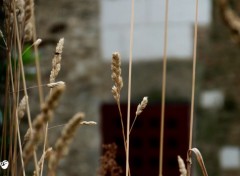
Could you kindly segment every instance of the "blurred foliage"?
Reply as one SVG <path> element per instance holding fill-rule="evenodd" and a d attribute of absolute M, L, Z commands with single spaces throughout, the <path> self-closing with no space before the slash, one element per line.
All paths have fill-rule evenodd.
<path fill-rule="evenodd" d="M 22 56 L 23 64 L 26 65 L 34 63 L 35 59 L 34 52 L 32 48 L 29 48 L 32 46 L 28 44 L 27 43 L 24 47 L 23 51 L 24 51 Z"/>

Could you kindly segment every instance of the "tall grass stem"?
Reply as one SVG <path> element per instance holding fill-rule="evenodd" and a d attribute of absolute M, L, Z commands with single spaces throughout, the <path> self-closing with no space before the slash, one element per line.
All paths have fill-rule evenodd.
<path fill-rule="evenodd" d="M 160 149 L 159 156 L 160 154 L 159 163 L 159 176 L 162 176 L 163 170 L 163 158 L 164 134 L 164 128 L 165 110 L 165 103 L 166 85 L 166 79 L 167 61 L 167 54 L 168 36 L 168 7 L 169 1 L 167 0 L 165 0 L 165 10 L 164 35 L 164 40 L 163 57 L 163 66 L 162 83 L 162 91 L 161 108 L 161 120 L 160 137 Z"/>

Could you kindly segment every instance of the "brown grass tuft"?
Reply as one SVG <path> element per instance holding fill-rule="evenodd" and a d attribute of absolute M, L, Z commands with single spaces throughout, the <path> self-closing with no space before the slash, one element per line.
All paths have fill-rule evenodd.
<path fill-rule="evenodd" d="M 97 176 L 104 176 L 108 175 L 115 176 L 120 176 L 123 172 L 122 168 L 118 165 L 116 161 L 117 146 L 114 142 L 113 144 L 103 145 L 103 147 L 105 151 L 105 152 L 102 157 L 101 155 L 100 162 L 100 168 L 98 169 Z"/>
<path fill-rule="evenodd" d="M 48 168 L 49 166 L 49 171 L 48 175 L 51 176 L 57 175 L 56 174 L 56 168 L 60 159 L 66 155 L 67 155 L 70 143 L 71 143 L 74 135 L 80 123 L 84 117 L 84 114 L 82 113 L 76 113 L 65 126 L 63 130 L 62 131 L 61 135 L 58 139 L 55 145 L 54 150 L 50 157 Z"/>
<path fill-rule="evenodd" d="M 41 112 L 34 120 L 33 122 L 33 126 L 32 133 L 30 129 L 30 138 L 27 142 L 25 148 L 24 146 L 23 154 L 23 158 L 24 162 L 27 162 L 30 157 L 40 141 L 41 141 L 42 135 L 42 130 L 45 124 L 52 119 L 53 115 L 53 111 L 57 105 L 60 97 L 65 88 L 65 86 L 57 86 L 49 96 L 44 104 L 43 104 Z"/>

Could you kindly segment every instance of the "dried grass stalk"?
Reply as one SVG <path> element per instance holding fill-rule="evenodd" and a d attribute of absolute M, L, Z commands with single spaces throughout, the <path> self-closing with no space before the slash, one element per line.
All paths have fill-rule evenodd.
<path fill-rule="evenodd" d="M 50 154 L 51 156 L 52 148 L 51 147 L 47 149 L 42 155 L 39 161 L 38 162 L 38 167 L 41 169 L 41 166 L 44 160 L 45 159 L 49 158 Z M 37 176 L 36 169 L 33 174 L 33 176 Z M 42 171 L 40 170 L 39 170 L 40 173 Z"/>
<path fill-rule="evenodd" d="M 33 127 L 32 132 L 30 129 L 30 138 L 27 142 L 24 148 L 23 153 L 23 159 L 26 163 L 31 156 L 33 152 L 36 148 L 38 144 L 41 140 L 42 136 L 42 130 L 46 123 L 52 119 L 53 115 L 53 111 L 55 108 L 57 106 L 60 95 L 61 95 L 65 88 L 65 86 L 59 86 L 54 89 L 53 90 L 53 91 L 49 96 L 44 104 L 43 104 L 41 112 L 34 120 L 33 123 Z"/>
<path fill-rule="evenodd" d="M 116 52 L 112 54 L 112 62 L 111 66 L 112 74 L 111 76 L 114 83 L 114 86 L 112 88 L 112 92 L 115 100 L 118 102 L 120 101 L 120 92 L 123 86 L 123 82 L 121 74 L 121 63 L 120 54 L 117 52 Z"/>
<path fill-rule="evenodd" d="M 54 83 L 57 76 L 61 68 L 61 63 L 62 53 L 64 42 L 64 38 L 61 38 L 58 43 L 56 47 L 56 49 L 55 54 L 52 60 L 52 68 L 50 76 L 50 83 Z"/>
<path fill-rule="evenodd" d="M 191 162 L 191 157 L 192 151 L 196 156 L 197 160 L 201 168 L 202 172 L 204 176 L 208 176 L 207 170 L 205 166 L 204 161 L 200 152 L 197 148 L 191 148 L 193 149 L 189 149 L 187 155 L 187 161 L 189 164 L 189 165 L 193 164 Z M 190 166 L 187 171 L 187 175 L 190 176 L 190 168 L 189 170 Z"/>
<path fill-rule="evenodd" d="M 82 113 L 78 113 L 72 117 L 68 123 L 67 123 L 62 131 L 61 135 L 58 139 L 55 145 L 54 150 L 50 157 L 49 162 L 49 166 L 48 164 L 49 170 L 48 175 L 50 176 L 54 176 L 56 175 L 55 171 L 58 164 L 58 163 L 62 157 L 66 156 L 68 152 L 69 146 L 72 141 L 74 135 L 80 123 L 84 117 L 84 114 Z"/>
<path fill-rule="evenodd" d="M 187 176 L 187 172 L 185 164 L 183 160 L 180 156 L 177 156 L 179 168 L 180 176 Z"/>
<path fill-rule="evenodd" d="M 24 117 L 26 111 L 26 107 L 28 99 L 28 96 L 24 96 L 20 102 L 20 104 L 19 104 L 17 112 L 18 112 L 18 118 L 21 119 Z"/>
<path fill-rule="evenodd" d="M 127 147 L 126 145 L 126 141 L 125 130 L 123 120 L 120 104 L 120 92 L 123 86 L 123 80 L 121 74 L 121 61 L 120 54 L 118 52 L 114 52 L 112 55 L 112 59 L 111 68 L 112 72 L 111 76 L 114 83 L 113 88 L 112 86 L 112 91 L 114 99 L 116 100 L 119 112 L 121 124 L 122 130 L 123 139 L 125 150 L 125 152 Z"/>

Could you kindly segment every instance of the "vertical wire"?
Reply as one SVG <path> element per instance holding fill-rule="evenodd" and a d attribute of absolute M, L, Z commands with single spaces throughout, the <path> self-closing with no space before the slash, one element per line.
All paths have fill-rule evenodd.
<path fill-rule="evenodd" d="M 162 85 L 162 92 L 161 109 L 161 120 L 160 137 L 160 149 L 159 172 L 159 176 L 162 176 L 163 158 L 164 133 L 164 128 L 165 110 L 165 103 L 166 85 L 166 78 L 167 60 L 167 54 L 168 36 L 168 7 L 169 1 L 167 0 L 165 0 L 165 14 L 164 31 L 164 40 L 163 57 L 163 68 Z"/>
<path fill-rule="evenodd" d="M 198 0 L 196 0 L 196 11 L 195 16 L 194 33 L 194 38 L 193 55 L 193 63 L 192 80 L 192 86 L 191 103 L 191 108 L 190 121 L 189 138 L 189 151 L 192 147 L 193 129 L 194 111 L 195 92 L 195 88 L 196 70 L 196 63 L 197 51 L 197 47 L 198 23 Z M 191 168 L 191 153 L 190 153 L 188 158 L 187 169 L 187 175 L 190 176 Z"/>
<path fill-rule="evenodd" d="M 132 0 L 131 7 L 131 17 L 130 34 L 130 42 L 129 59 L 129 70 L 128 87 L 128 99 L 127 116 L 127 142 L 126 159 L 126 176 L 128 176 L 129 170 L 129 138 L 130 120 L 130 112 L 131 94 L 131 86 L 132 68 L 132 60 L 133 44 L 133 40 L 134 22 L 134 0 Z"/>

